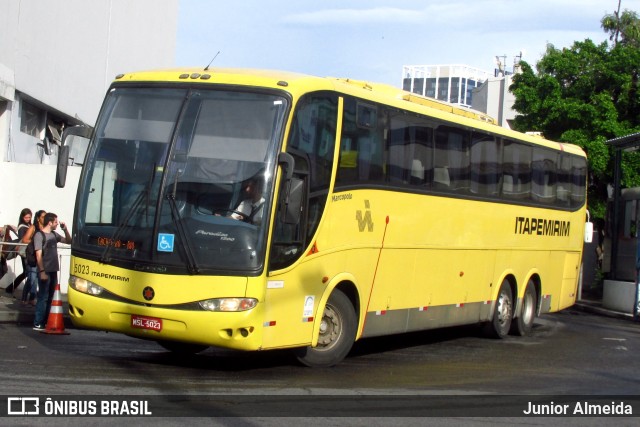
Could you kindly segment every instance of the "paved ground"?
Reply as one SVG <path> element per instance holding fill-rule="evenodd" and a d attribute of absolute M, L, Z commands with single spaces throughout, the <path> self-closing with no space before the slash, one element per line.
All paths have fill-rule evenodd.
<path fill-rule="evenodd" d="M 4 289 L 0 289 L 0 323 L 31 324 L 33 323 L 35 312 L 35 307 L 28 305 L 22 305 L 21 300 L 22 288 L 19 288 L 15 294 L 7 293 Z M 66 299 L 66 294 L 61 294 L 61 299 L 63 303 L 65 323 L 69 325 L 71 324 L 67 314 L 68 312 L 68 305 Z"/>

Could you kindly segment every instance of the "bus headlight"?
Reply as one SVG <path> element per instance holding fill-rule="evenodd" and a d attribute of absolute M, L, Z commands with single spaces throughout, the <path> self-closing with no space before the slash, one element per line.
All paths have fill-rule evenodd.
<path fill-rule="evenodd" d="M 76 291 L 96 296 L 100 295 L 103 291 L 105 289 L 101 287 L 92 282 L 82 278 L 75 276 L 70 276 L 69 281 L 69 286 L 76 290 Z"/>
<path fill-rule="evenodd" d="M 254 308 L 257 304 L 257 299 L 249 298 L 219 298 L 215 299 L 211 299 L 198 302 L 204 310 L 219 312 L 233 312 L 246 311 Z"/>

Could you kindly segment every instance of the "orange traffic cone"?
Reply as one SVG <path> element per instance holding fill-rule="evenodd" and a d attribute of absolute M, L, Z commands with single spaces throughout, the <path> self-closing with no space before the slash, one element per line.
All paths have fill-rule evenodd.
<path fill-rule="evenodd" d="M 44 333 L 51 334 L 70 334 L 67 332 L 65 332 L 63 314 L 63 304 L 61 298 L 60 284 L 56 284 L 54 294 L 53 300 L 52 301 L 49 315 Z"/>

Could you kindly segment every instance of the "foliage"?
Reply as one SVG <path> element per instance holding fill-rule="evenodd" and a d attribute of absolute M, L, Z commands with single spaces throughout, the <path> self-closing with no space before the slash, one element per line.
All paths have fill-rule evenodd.
<path fill-rule="evenodd" d="M 620 14 L 619 10 L 612 14 L 608 14 L 603 17 L 601 21 L 602 28 L 610 35 L 609 39 L 616 45 L 619 43 L 626 44 L 635 44 L 637 47 L 640 43 L 640 21 L 636 12 L 625 10 Z"/>
<path fill-rule="evenodd" d="M 610 139 L 640 132 L 640 98 L 639 85 L 640 63 L 640 20 L 635 12 L 624 11 L 605 16 L 601 21 L 603 29 L 607 32 L 614 43 L 610 45 L 606 42 L 596 44 L 590 40 L 577 41 L 569 48 L 558 49 L 549 44 L 545 53 L 536 66 L 537 72 L 526 62 L 520 62 L 521 72 L 515 75 L 510 89 L 516 97 L 514 108 L 518 113 L 513 125 L 519 131 L 540 131 L 546 138 L 579 145 L 587 152 L 589 160 L 589 207 L 597 217 L 603 217 L 606 200 L 606 184 L 613 182 L 613 152 L 605 142 Z M 640 155 L 636 153 L 623 153 L 622 185 L 628 187 L 640 185 Z"/>

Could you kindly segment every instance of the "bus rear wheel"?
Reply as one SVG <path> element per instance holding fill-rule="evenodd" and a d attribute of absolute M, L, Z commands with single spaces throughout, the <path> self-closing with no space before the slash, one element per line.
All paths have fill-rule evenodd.
<path fill-rule="evenodd" d="M 529 280 L 526 287 L 522 301 L 522 306 L 519 315 L 511 325 L 511 332 L 513 335 L 526 336 L 531 333 L 537 310 L 537 295 L 533 281 Z"/>
<path fill-rule="evenodd" d="M 310 367 L 328 367 L 336 365 L 346 357 L 353 345 L 355 338 L 357 323 L 354 307 L 349 299 L 343 292 L 336 290 L 331 295 L 325 307 L 321 321 L 318 343 L 316 347 L 309 346 L 295 350 L 296 356 L 301 363 Z"/>
<path fill-rule="evenodd" d="M 503 338 L 509 333 L 513 316 L 513 301 L 511 288 L 509 282 L 505 279 L 501 285 L 495 305 L 493 316 L 491 321 L 487 323 L 485 330 L 489 336 L 497 338 Z"/>

